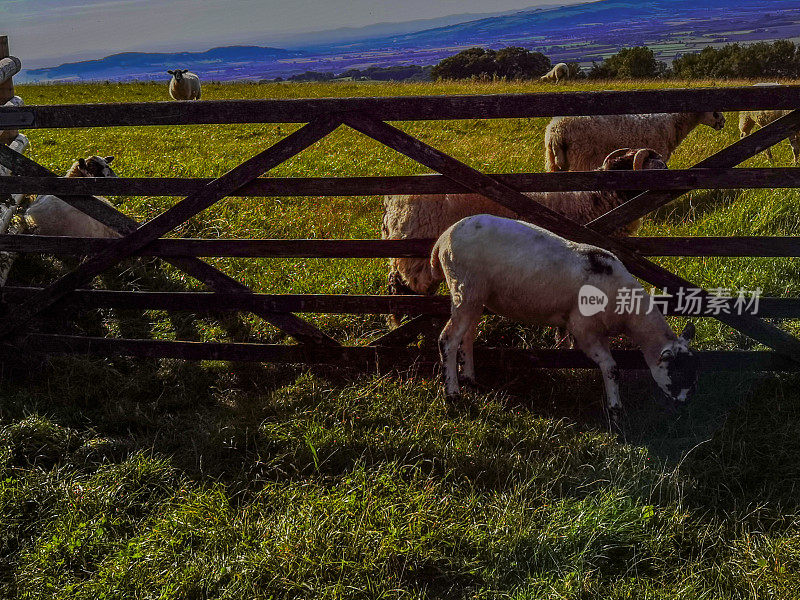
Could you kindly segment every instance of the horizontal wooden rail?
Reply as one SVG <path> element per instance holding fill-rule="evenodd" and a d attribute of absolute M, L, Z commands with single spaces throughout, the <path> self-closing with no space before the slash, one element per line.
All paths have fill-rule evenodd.
<path fill-rule="evenodd" d="M 16 126 L 25 121 L 25 128 L 46 128 L 247 123 L 304 123 L 336 113 L 358 111 L 382 120 L 432 120 L 542 117 L 564 115 L 631 114 L 646 112 L 686 112 L 770 109 L 792 109 L 800 107 L 800 86 L 787 86 L 644 90 L 449 96 L 422 96 L 300 99 L 220 100 L 197 102 L 162 102 L 29 106 L 18 108 L 0 108 L 0 129 L 12 122 Z"/>
<path fill-rule="evenodd" d="M 195 360 L 246 361 L 297 364 L 331 364 L 363 367 L 377 364 L 386 367 L 400 367 L 422 362 L 433 363 L 439 360 L 435 354 L 414 348 L 380 347 L 318 347 L 256 344 L 141 340 L 32 334 L 16 340 L 14 346 L 4 345 L 0 350 L 18 355 L 20 351 L 35 351 L 53 354 L 93 354 L 103 356 L 125 356 Z M 596 365 L 578 350 L 533 350 L 475 347 L 475 357 L 478 368 L 528 369 L 533 368 L 558 368 L 595 369 Z M 774 352 L 707 351 L 698 353 L 700 368 L 709 371 L 800 371 L 800 364 Z M 611 352 L 620 369 L 644 370 L 646 366 L 640 352 L 631 350 L 620 350 Z"/>
<path fill-rule="evenodd" d="M 495 179 L 524 192 L 613 190 L 731 189 L 748 188 L 755 189 L 800 188 L 800 169 L 789 167 L 774 168 L 751 168 L 581 172 L 490 174 Z M 233 192 L 232 197 L 339 196 L 369 196 L 399 194 L 423 194 L 470 193 L 467 188 L 450 179 L 440 175 L 419 175 L 413 176 L 365 177 L 274 178 L 260 178 Z M 68 195 L 183 196 L 197 191 L 213 180 L 206 178 L 96 178 L 22 177 L 0 177 L 0 193 L 14 193 Z"/>
<path fill-rule="evenodd" d="M 450 314 L 450 300 L 448 296 L 310 294 L 266 294 L 199 292 L 152 292 L 78 289 L 63 302 L 87 308 L 106 308 L 203 312 L 228 311 L 255 311 L 262 310 L 278 312 L 340 314 L 385 314 L 432 315 L 445 316 Z M 758 315 L 764 317 L 789 319 L 800 318 L 800 298 L 791 298 L 759 297 Z M 18 287 L 9 286 L 2 288 L 2 299 L 21 303 L 34 296 L 42 288 Z M 674 316 L 687 316 L 676 307 L 677 300 L 673 300 L 665 313 Z M 701 306 L 703 314 L 689 315 L 697 318 L 715 316 L 707 312 L 708 302 L 703 300 Z M 728 310 L 735 314 L 734 300 L 727 300 Z"/>
<path fill-rule="evenodd" d="M 435 239 L 379 240 L 360 240 L 338 239 L 329 240 L 307 239 L 187 239 L 159 239 L 138 251 L 136 255 L 170 257 L 197 257 L 338 258 L 386 258 L 393 257 L 420 258 L 429 256 Z M 735 237 L 639 237 L 623 238 L 626 244 L 644 256 L 729 257 L 800 257 L 800 237 L 773 237 L 739 236 Z M 24 235 L 0 235 L 0 251 L 10 251 L 22 253 L 71 254 L 87 255 L 101 251 L 114 243 L 111 239 Z"/>

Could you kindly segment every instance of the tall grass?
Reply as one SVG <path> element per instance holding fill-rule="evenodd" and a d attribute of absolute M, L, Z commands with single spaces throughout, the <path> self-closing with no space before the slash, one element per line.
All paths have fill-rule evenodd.
<path fill-rule="evenodd" d="M 465 407 L 446 404 L 434 379 L 418 373 L 362 374 L 334 369 L 119 359 L 57 358 L 41 364 L 34 357 L 5 363 L 0 386 L 0 596 L 14 598 L 796 598 L 800 587 L 800 450 L 797 376 L 708 374 L 693 405 L 669 415 L 653 399 L 652 384 L 645 375 L 626 374 L 623 384 L 628 445 L 603 433 L 601 382 L 596 374 L 569 372 L 484 373 L 484 386 Z M 113 154 L 120 176 L 217 176 L 293 130 L 293 125 L 31 130 L 31 157 L 60 173 L 78 156 Z M 380 198 L 226 199 L 176 230 L 176 236 L 375 238 L 379 235 Z M 795 191 L 696 191 L 645 221 L 645 235 L 798 235 Z M 541 171 L 544 119 L 402 123 L 400 127 L 483 171 Z M 284 339 L 257 319 L 96 310 L 82 315 L 54 314 L 39 327 L 93 334 L 209 340 Z M 219 260 L 213 262 L 258 291 L 282 293 L 382 293 L 386 268 L 382 260 Z M 425 169 L 344 127 L 270 174 L 289 176 L 411 174 Z M 551 91 L 552 86 L 508 83 L 204 85 L 204 98 L 310 97 Z M 705 286 L 762 288 L 767 295 L 798 295 L 798 279 L 791 259 L 659 259 L 660 263 Z M 28 104 L 166 100 L 166 84 L 20 86 L 18 92 Z M 187 289 L 197 284 L 154 262 L 128 262 L 97 280 L 99 286 L 150 289 Z M 684 167 L 738 139 L 734 113 L 722 133 L 700 127 L 681 145 L 670 166 Z M 342 340 L 360 344 L 386 330 L 382 318 L 318 315 L 312 321 Z M 67 269 L 71 262 L 30 256 L 19 259 L 11 276 L 16 284 L 41 284 Z M 549 337 L 494 319 L 480 332 L 484 343 L 550 344 Z M 714 321 L 698 323 L 701 347 L 747 347 L 747 341 Z M 112 198 L 128 214 L 145 221 L 176 201 L 173 197 Z M 609 88 L 607 83 L 558 86 L 557 90 Z M 777 163 L 789 164 L 788 145 L 775 151 Z M 662 82 L 635 82 L 619 88 L 664 87 Z M 747 165 L 769 166 L 761 154 Z"/>

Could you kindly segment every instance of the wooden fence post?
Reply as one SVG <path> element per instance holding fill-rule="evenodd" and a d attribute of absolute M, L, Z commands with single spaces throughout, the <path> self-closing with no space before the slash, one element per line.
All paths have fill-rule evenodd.
<path fill-rule="evenodd" d="M 13 74 L 19 71 L 20 66 L 18 59 L 11 57 L 9 51 L 8 36 L 0 36 L 0 62 L 9 62 L 8 69 L 9 76 L 3 76 L 3 72 L 7 69 L 0 69 L 0 106 L 2 106 L 14 98 Z M 0 143 L 7 145 L 15 139 L 18 134 L 18 130 L 4 130 L 0 132 Z M 8 61 L 4 61 L 4 59 L 9 59 Z"/>

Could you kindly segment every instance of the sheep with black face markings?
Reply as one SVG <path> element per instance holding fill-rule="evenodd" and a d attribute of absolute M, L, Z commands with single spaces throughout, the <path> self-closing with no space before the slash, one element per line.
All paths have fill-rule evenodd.
<path fill-rule="evenodd" d="M 40 235 L 82 237 L 109 238 L 120 237 L 119 233 L 82 212 L 53 195 L 39 195 L 25 213 L 24 218 L 29 232 Z M 103 158 L 95 155 L 85 159 L 78 159 L 70 168 L 65 176 L 70 178 L 77 177 L 117 177 L 116 173 L 109 166 L 115 157 L 111 156 Z M 106 198 L 99 197 L 103 202 L 112 205 Z"/>
<path fill-rule="evenodd" d="M 475 381 L 473 346 L 478 324 L 485 307 L 498 314 L 521 322 L 566 327 L 573 336 L 578 347 L 599 366 L 603 376 L 612 426 L 616 426 L 621 406 L 618 387 L 619 371 L 609 349 L 609 337 L 621 333 L 627 335 L 640 347 L 652 376 L 662 391 L 675 401 L 686 402 L 697 381 L 696 363 L 688 344 L 694 336 L 694 326 L 688 325 L 680 337 L 676 336 L 660 312 L 651 305 L 641 285 L 612 253 L 591 245 L 574 243 L 532 224 L 484 214 L 465 218 L 446 230 L 439 238 L 432 252 L 430 264 L 434 280 L 446 280 L 451 296 L 451 317 L 441 333 L 439 344 L 447 397 L 456 397 L 460 392 L 458 365 L 459 357 L 463 365 L 461 377 L 467 384 Z M 644 298 L 640 307 L 630 312 L 616 310 L 622 290 L 636 290 Z M 607 300 L 604 311 L 587 311 L 579 299 L 588 293 L 604 295 Z"/>
<path fill-rule="evenodd" d="M 176 100 L 199 100 L 201 96 L 201 87 L 199 77 L 194 73 L 189 72 L 188 69 L 177 69 L 175 70 L 168 70 L 167 73 L 173 76 L 169 84 L 169 92 L 171 97 Z"/>
<path fill-rule="evenodd" d="M 609 152 L 619 147 L 651 148 L 668 162 L 673 152 L 692 130 L 702 123 L 719 131 L 725 126 L 725 116 L 719 112 L 700 112 L 696 113 L 671 113 L 556 117 L 548 125 L 545 131 L 545 167 L 547 171 L 590 171 L 599 167 Z"/>
<path fill-rule="evenodd" d="M 441 195 L 406 195 L 387 196 L 384 201 L 385 208 L 382 225 L 382 239 L 436 238 L 452 224 L 467 216 L 484 213 L 513 218 L 519 218 L 512 211 L 482 196 L 475 194 L 445 194 Z M 585 224 L 618 206 L 637 193 L 633 191 L 569 191 L 565 192 L 537 192 L 525 194 L 531 199 L 581 224 Z M 439 283 L 432 280 L 427 260 L 422 258 L 392 258 L 389 262 L 389 292 L 393 294 L 433 294 Z M 600 170 L 622 170 L 665 169 L 666 165 L 658 153 L 646 148 L 635 149 L 623 148 L 611 152 L 604 160 Z M 639 228 L 640 220 L 627 226 L 621 233 L 631 235 Z"/>

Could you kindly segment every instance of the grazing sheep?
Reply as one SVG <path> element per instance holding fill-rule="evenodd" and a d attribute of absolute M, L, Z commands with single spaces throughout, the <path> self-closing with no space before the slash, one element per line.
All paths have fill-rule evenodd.
<path fill-rule="evenodd" d="M 452 397 L 459 395 L 458 361 L 463 360 L 462 380 L 471 383 L 475 381 L 473 346 L 478 324 L 485 307 L 498 314 L 521 322 L 566 327 L 574 337 L 578 347 L 599 366 L 603 375 L 612 425 L 616 425 L 620 404 L 618 387 L 619 371 L 609 350 L 609 338 L 620 333 L 627 335 L 639 346 L 654 379 L 662 391 L 675 401 L 685 402 L 696 383 L 697 367 L 688 343 L 694 336 L 694 327 L 688 324 L 680 338 L 675 335 L 640 284 L 614 255 L 598 247 L 571 242 L 533 224 L 487 215 L 476 215 L 461 220 L 443 233 L 433 249 L 430 262 L 433 278 L 446 280 L 451 296 L 451 317 L 441 333 L 439 345 L 447 396 Z M 618 298 L 624 298 L 628 289 L 643 294 L 639 309 L 617 313 Z M 608 299 L 606 304 L 580 301 L 589 296 Z"/>
<path fill-rule="evenodd" d="M 556 83 L 569 77 L 569 66 L 565 63 L 558 63 L 546 74 L 540 77 L 540 81 L 555 81 Z"/>
<path fill-rule="evenodd" d="M 598 168 L 602 163 L 605 156 L 615 148 L 626 147 L 655 149 L 667 163 L 673 152 L 692 130 L 701 123 L 720 131 L 725 125 L 724 114 L 717 112 L 698 113 L 667 113 L 632 115 L 615 115 L 560 117 L 554 118 L 548 125 L 545 132 L 545 165 L 547 171 L 588 171 Z"/>
<path fill-rule="evenodd" d="M 171 97 L 176 100 L 199 100 L 201 96 L 201 87 L 199 77 L 195 74 L 190 72 L 186 69 L 167 70 L 168 74 L 173 75 L 169 85 L 169 92 Z"/>
<path fill-rule="evenodd" d="M 382 239 L 436 238 L 452 224 L 467 216 L 484 213 L 513 218 L 519 218 L 512 211 L 482 196 L 475 194 L 446 194 L 442 195 L 407 195 L 387 196 L 384 201 L 385 207 L 382 226 Z M 585 224 L 618 206 L 636 194 L 635 191 L 572 191 L 568 192 L 537 192 L 525 194 L 531 199 L 558 212 L 579 223 Z M 427 260 L 422 258 L 392 258 L 389 262 L 389 293 L 394 294 L 433 294 L 439 282 L 432 280 Z M 666 165 L 660 156 L 650 149 L 635 149 L 618 149 L 608 155 L 599 170 L 618 170 L 665 169 Z M 622 230 L 627 234 L 633 234 L 638 228 L 641 221 L 635 221 Z"/>
<path fill-rule="evenodd" d="M 29 232 L 40 235 L 82 237 L 110 238 L 121 237 L 118 233 L 53 195 L 40 195 L 26 211 L 24 216 Z M 96 156 L 92 156 L 86 159 L 81 158 L 74 163 L 67 173 L 65 177 L 116 177 L 115 172 L 109 166 L 114 157 L 110 156 L 103 158 Z M 111 204 L 107 199 L 100 197 L 101 201 Z"/>
<path fill-rule="evenodd" d="M 789 110 L 757 110 L 755 111 L 740 111 L 739 116 L 739 123 L 740 137 L 743 138 L 750 134 L 756 126 L 761 128 L 793 111 Z M 800 131 L 794 133 L 787 138 L 791 146 L 793 154 L 794 164 L 797 165 L 800 157 Z M 765 151 L 769 160 L 773 162 L 773 157 L 770 146 Z"/>

